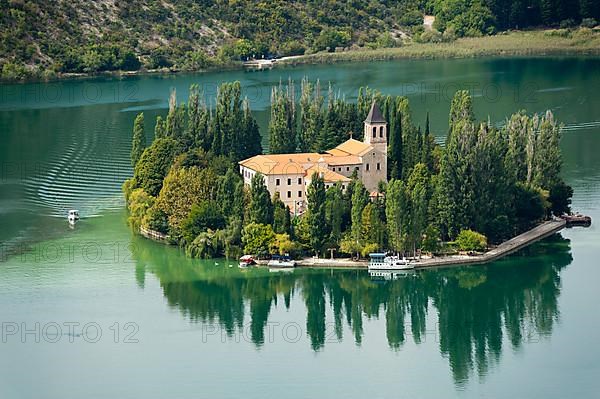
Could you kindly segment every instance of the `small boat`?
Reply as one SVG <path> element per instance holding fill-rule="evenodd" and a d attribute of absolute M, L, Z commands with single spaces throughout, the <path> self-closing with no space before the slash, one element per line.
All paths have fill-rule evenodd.
<path fill-rule="evenodd" d="M 409 260 L 403 257 L 401 258 L 395 255 L 388 255 L 384 253 L 370 253 L 370 260 L 368 266 L 369 271 L 374 270 L 407 270 L 414 269 L 414 264 Z"/>
<path fill-rule="evenodd" d="M 244 255 L 239 259 L 239 263 L 238 267 L 241 268 L 246 268 L 256 264 L 255 260 L 253 259 L 252 255 Z"/>
<path fill-rule="evenodd" d="M 591 217 L 583 215 L 578 213 L 575 213 L 571 215 L 564 215 L 560 217 L 565 220 L 567 224 L 567 227 L 572 227 L 576 226 L 589 227 L 591 226 L 592 221 Z"/>
<path fill-rule="evenodd" d="M 69 210 L 68 215 L 68 223 L 73 227 L 80 218 L 78 210 Z"/>
<path fill-rule="evenodd" d="M 268 262 L 268 266 L 271 268 L 294 268 L 296 265 L 295 261 L 288 256 L 289 255 L 283 256 L 278 256 L 274 255 L 270 261 Z"/>

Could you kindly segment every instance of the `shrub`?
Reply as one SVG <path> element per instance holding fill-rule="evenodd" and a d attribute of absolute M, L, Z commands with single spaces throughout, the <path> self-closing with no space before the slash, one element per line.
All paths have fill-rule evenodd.
<path fill-rule="evenodd" d="M 593 18 L 583 18 L 581 23 L 580 26 L 583 27 L 589 28 L 593 28 L 597 25 L 597 21 Z"/>
<path fill-rule="evenodd" d="M 487 247 L 487 238 L 483 235 L 474 231 L 470 230 L 462 230 L 459 234 L 455 242 L 458 246 L 459 250 L 464 251 L 472 251 L 479 252 L 484 251 Z"/>
<path fill-rule="evenodd" d="M 422 43 L 438 43 L 442 42 L 442 36 L 439 31 L 435 30 L 427 30 L 420 35 L 418 41 Z"/>

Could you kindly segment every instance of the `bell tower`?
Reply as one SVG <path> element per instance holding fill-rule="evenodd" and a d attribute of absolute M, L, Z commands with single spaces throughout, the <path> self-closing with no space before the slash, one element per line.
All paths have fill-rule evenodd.
<path fill-rule="evenodd" d="M 382 114 L 376 102 L 373 101 L 370 111 L 364 123 L 364 142 L 371 145 L 380 152 L 387 155 L 387 123 Z"/>

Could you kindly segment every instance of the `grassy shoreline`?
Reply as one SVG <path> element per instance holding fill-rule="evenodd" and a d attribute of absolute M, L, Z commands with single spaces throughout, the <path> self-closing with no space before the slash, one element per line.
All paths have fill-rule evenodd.
<path fill-rule="evenodd" d="M 590 29 L 568 30 L 564 29 L 503 32 L 497 35 L 472 38 L 463 38 L 447 43 L 410 43 L 401 47 L 376 49 L 353 49 L 341 52 L 323 52 L 281 59 L 277 64 L 281 66 L 291 66 L 311 64 L 326 64 L 342 62 L 361 62 L 412 59 L 441 59 L 464 58 L 517 56 L 600 56 L 600 29 Z M 207 73 L 221 71 L 242 70 L 243 66 L 241 62 L 233 61 L 229 64 L 198 70 L 184 70 L 170 69 L 127 71 L 108 71 L 96 73 L 67 73 L 59 74 L 47 79 L 39 78 L 31 78 L 23 80 L 10 80 L 0 79 L 0 83 L 31 83 L 99 77 L 124 77 L 133 76 L 172 75 L 184 73 Z"/>
<path fill-rule="evenodd" d="M 288 60 L 282 60 L 282 65 L 295 65 L 346 62 L 383 61 L 385 60 L 414 59 L 470 58 L 496 56 L 600 56 L 600 31 L 585 30 L 583 34 L 576 30 L 571 33 L 561 30 L 538 30 L 536 31 L 520 31 L 475 38 L 462 38 L 450 43 L 411 43 L 402 47 L 378 49 L 362 49 L 331 53 L 317 53 Z"/>

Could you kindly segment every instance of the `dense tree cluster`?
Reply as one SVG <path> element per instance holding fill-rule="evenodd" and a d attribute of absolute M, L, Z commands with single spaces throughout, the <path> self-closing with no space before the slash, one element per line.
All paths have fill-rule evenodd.
<path fill-rule="evenodd" d="M 572 26 L 580 23 L 591 28 L 600 20 L 600 0 L 405 0 L 392 2 L 380 0 L 312 0 L 308 2 L 275 0 L 260 1 L 240 0 L 234 2 L 178 0 L 166 2 L 155 0 L 133 0 L 110 3 L 78 0 L 67 2 L 56 0 L 0 0 L 0 70 L 4 78 L 19 79 L 34 75 L 50 77 L 57 73 L 91 73 L 103 71 L 172 68 L 180 70 L 200 70 L 253 57 L 276 55 L 295 55 L 318 51 L 331 51 L 352 46 L 372 48 L 397 46 L 402 44 L 394 32 L 398 29 L 412 34 L 419 40 L 438 40 L 442 35 L 435 31 L 423 31 L 423 14 L 436 15 L 435 26 L 449 41 L 458 36 L 478 36 L 509 29 L 537 26 Z"/>
<path fill-rule="evenodd" d="M 282 253 L 323 255 L 330 249 L 358 256 L 383 249 L 401 253 L 438 252 L 442 241 L 454 243 L 457 250 L 478 251 L 523 232 L 545 218 L 569 212 L 572 190 L 561 178 L 560 128 L 551 113 L 530 116 L 522 111 L 512 115 L 500 129 L 475 119 L 470 94 L 465 91 L 458 91 L 451 102 L 448 134 L 445 147 L 437 146 L 429 129 L 429 114 L 424 129 L 413 124 L 407 97 L 385 96 L 368 88 L 360 89 L 357 102 L 352 104 L 335 95 L 330 86 L 327 108 L 319 84 L 303 80 L 298 105 L 294 95 L 293 82 L 273 88 L 270 133 L 271 152 L 317 151 L 337 145 L 361 126 L 371 102 L 377 102 L 389 124 L 388 167 L 389 182 L 380 184 L 378 197 L 372 199 L 355 172 L 347 188 L 335 183 L 327 189 L 321 176 L 314 174 L 307 189 L 308 210 L 304 215 L 292 218 L 290 210 L 277 195 L 271 197 L 260 172 L 253 176 L 247 188 L 236 169 L 238 160 L 261 153 L 259 132 L 247 102 L 241 99 L 239 83 L 225 83 L 219 89 L 214 110 L 209 110 L 196 86 L 191 87 L 188 104 L 177 104 L 174 92 L 171 96 L 167 119 L 157 118 L 154 142 L 143 151 L 143 114 L 134 121 L 132 161 L 136 159 L 133 178 L 124 185 L 133 228 L 144 226 L 167 234 L 194 256 L 235 255 L 244 250 L 257 254 Z"/>
<path fill-rule="evenodd" d="M 245 157 L 262 153 L 261 139 L 256 122 L 246 100 L 241 98 L 240 82 L 222 84 L 219 88 L 214 109 L 209 109 L 203 96 L 196 85 L 191 86 L 188 104 L 177 104 L 175 91 L 171 94 L 169 111 L 165 119 L 157 117 L 154 142 L 145 149 L 145 134 L 143 130 L 143 114 L 138 115 L 134 123 L 132 158 L 134 165 L 134 176 L 123 185 L 130 213 L 130 223 L 135 228 L 142 226 L 170 235 L 173 240 L 185 246 L 188 253 L 194 256 L 218 256 L 224 253 L 235 254 L 240 252 L 242 228 L 242 220 L 256 216 L 246 213 L 246 194 L 241 177 L 237 171 L 236 162 Z M 272 214 L 265 219 L 264 223 L 272 223 Z M 260 206 L 264 213 L 271 208 Z"/>

